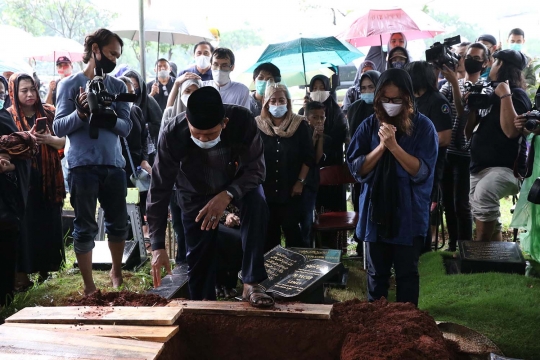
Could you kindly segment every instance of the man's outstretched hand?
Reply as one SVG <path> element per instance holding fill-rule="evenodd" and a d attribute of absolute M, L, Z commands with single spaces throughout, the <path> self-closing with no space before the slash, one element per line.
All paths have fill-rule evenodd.
<path fill-rule="evenodd" d="M 164 267 L 168 274 L 172 275 L 170 263 L 167 253 L 165 249 L 152 250 L 152 260 L 151 264 L 152 266 L 152 270 L 153 282 L 154 288 L 161 286 L 161 268 Z"/>
<path fill-rule="evenodd" d="M 207 230 L 216 229 L 219 224 L 219 220 L 223 214 L 227 206 L 232 200 L 230 196 L 225 192 L 227 191 L 222 191 L 210 200 L 200 211 L 195 220 L 198 223 L 202 218 L 201 230 Z"/>

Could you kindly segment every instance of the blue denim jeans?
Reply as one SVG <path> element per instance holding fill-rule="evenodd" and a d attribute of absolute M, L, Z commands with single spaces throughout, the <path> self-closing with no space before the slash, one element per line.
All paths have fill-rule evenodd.
<path fill-rule="evenodd" d="M 123 169 L 110 166 L 95 165 L 77 167 L 70 169 L 69 180 L 69 186 L 71 191 L 70 201 L 75 213 L 73 237 L 74 241 L 74 249 L 76 253 L 87 253 L 95 247 L 94 239 L 98 233 L 98 225 L 96 221 L 96 207 L 98 199 L 104 212 L 105 233 L 117 239 L 126 239 L 128 230 L 126 199 L 127 194 L 126 177 Z"/>

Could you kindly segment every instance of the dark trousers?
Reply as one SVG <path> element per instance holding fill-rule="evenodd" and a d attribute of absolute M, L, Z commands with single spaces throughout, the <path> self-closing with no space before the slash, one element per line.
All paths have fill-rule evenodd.
<path fill-rule="evenodd" d="M 448 232 L 449 236 L 449 245 L 450 249 L 455 250 L 457 240 L 472 240 L 472 216 L 469 202 L 470 182 L 470 157 L 456 155 L 448 153 L 447 160 L 441 184 Z"/>
<path fill-rule="evenodd" d="M 15 282 L 15 278 L 17 254 L 17 247 L 19 240 L 19 229 L 16 227 L 8 229 L 0 229 L 0 245 L 2 249 L 0 252 L 0 307 L 9 304 L 13 298 L 13 293 Z"/>
<path fill-rule="evenodd" d="M 304 187 L 301 197 L 302 203 L 302 210 L 300 216 L 300 223 L 302 239 L 302 243 L 301 247 L 307 248 L 312 247 L 312 243 L 311 230 L 313 225 L 314 219 L 314 215 L 317 192 L 306 187 Z"/>
<path fill-rule="evenodd" d="M 206 231 L 201 229 L 201 222 L 194 222 L 199 210 L 190 212 L 182 212 L 182 219 L 187 249 L 188 276 L 189 276 L 188 284 L 191 300 L 216 300 L 215 292 L 217 260 L 217 241 L 218 229 Z M 233 200 L 233 204 L 240 209 L 240 231 L 242 242 L 243 255 L 242 264 L 242 278 L 244 283 L 258 283 L 266 279 L 267 275 L 264 266 L 264 242 L 268 221 L 268 209 L 262 187 L 259 187 L 247 193 L 239 200 Z M 210 199 L 202 199 L 196 208 L 202 209 Z"/>
<path fill-rule="evenodd" d="M 388 292 L 390 281 L 392 265 L 394 266 L 396 279 L 396 298 L 397 302 L 410 302 L 418 306 L 419 287 L 418 260 L 426 237 L 422 236 L 413 238 L 413 246 L 386 243 L 381 241 L 373 242 L 367 242 L 367 255 L 368 297 L 369 302 L 379 299 L 383 297 L 388 298 Z"/>
<path fill-rule="evenodd" d="M 301 196 L 290 197 L 289 202 L 283 203 L 268 203 L 269 215 L 268 228 L 265 247 L 265 252 L 267 252 L 276 246 L 281 244 L 281 234 L 283 230 L 287 247 L 302 247 L 303 242 L 300 227 L 300 223 L 302 208 L 302 201 Z"/>
<path fill-rule="evenodd" d="M 238 280 L 238 273 L 241 269 L 242 265 L 242 245 L 240 227 L 229 228 L 223 224 L 220 224 L 218 228 L 218 261 L 216 286 L 224 286 L 227 288 L 236 288 Z"/>
<path fill-rule="evenodd" d="M 172 222 L 172 226 L 174 231 L 175 237 L 177 244 L 177 251 L 175 259 L 175 264 L 186 263 L 186 244 L 183 224 L 182 221 L 182 212 L 177 202 L 176 194 L 176 190 L 174 190 L 171 197 L 169 206 L 171 214 Z"/>

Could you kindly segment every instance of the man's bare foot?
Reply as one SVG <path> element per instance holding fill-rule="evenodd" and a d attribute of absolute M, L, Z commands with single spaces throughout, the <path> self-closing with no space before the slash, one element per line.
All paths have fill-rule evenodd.
<path fill-rule="evenodd" d="M 110 272 L 109 275 L 112 282 L 113 288 L 118 288 L 123 284 L 123 280 L 122 273 L 121 269 L 117 270 L 113 268 Z"/>
<path fill-rule="evenodd" d="M 97 289 L 94 283 L 90 286 L 85 286 L 84 289 L 84 295 L 87 296 L 95 292 Z"/>

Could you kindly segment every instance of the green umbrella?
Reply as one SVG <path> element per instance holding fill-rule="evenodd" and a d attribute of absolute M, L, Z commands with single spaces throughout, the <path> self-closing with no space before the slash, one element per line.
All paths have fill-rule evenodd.
<path fill-rule="evenodd" d="M 358 58 L 365 55 L 348 43 L 341 41 L 334 37 L 325 37 L 323 38 L 299 38 L 291 41 L 269 45 L 254 65 L 245 72 L 253 71 L 259 64 L 267 62 L 273 63 L 279 68 L 281 73 L 286 73 L 303 72 L 305 84 L 307 84 L 307 80 L 305 75 L 306 71 L 316 70 L 322 67 L 336 65 L 345 65 Z"/>

